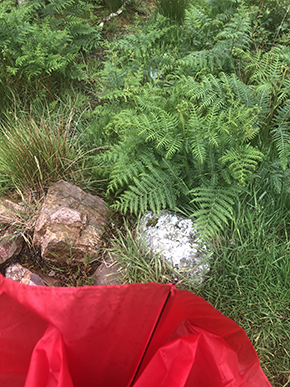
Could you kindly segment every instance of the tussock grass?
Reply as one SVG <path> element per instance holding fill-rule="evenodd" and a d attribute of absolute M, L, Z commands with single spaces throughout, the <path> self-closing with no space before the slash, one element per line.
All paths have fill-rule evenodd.
<path fill-rule="evenodd" d="M 52 182 L 64 178 L 69 178 L 73 173 L 77 171 L 78 161 L 81 157 L 81 150 L 74 145 L 76 141 L 72 127 L 73 117 L 72 111 L 66 118 L 61 114 L 47 115 L 43 115 L 38 119 L 26 114 L 6 115 L 0 126 L 0 178 L 2 185 L 11 186 L 16 186 L 23 190 L 42 191 Z"/>
<path fill-rule="evenodd" d="M 157 6 L 158 11 L 165 16 L 169 18 L 178 22 L 182 22 L 184 19 L 185 15 L 185 11 L 189 4 L 189 0 L 157 0 L 156 4 Z"/>
<path fill-rule="evenodd" d="M 126 0 L 107 0 L 106 2 L 106 6 L 112 11 L 110 12 L 115 12 L 122 6 L 125 1 Z"/>

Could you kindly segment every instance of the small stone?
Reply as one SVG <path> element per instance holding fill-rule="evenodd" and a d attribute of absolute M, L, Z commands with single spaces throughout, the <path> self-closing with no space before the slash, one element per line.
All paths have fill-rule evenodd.
<path fill-rule="evenodd" d="M 23 237 L 20 235 L 15 234 L 15 228 L 11 225 L 4 233 L 0 233 L 0 264 L 4 263 L 4 262 L 13 257 L 15 257 L 19 254 L 22 249 L 23 243 Z"/>
<path fill-rule="evenodd" d="M 24 284 L 38 286 L 45 286 L 45 285 L 42 279 L 36 274 L 21 266 L 21 265 L 17 263 L 11 265 L 6 269 L 5 276 L 10 279 L 18 282 Z"/>

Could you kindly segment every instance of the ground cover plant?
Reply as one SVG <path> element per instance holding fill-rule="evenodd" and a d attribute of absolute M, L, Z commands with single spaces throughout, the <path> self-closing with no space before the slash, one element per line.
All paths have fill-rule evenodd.
<path fill-rule="evenodd" d="M 106 197 L 120 223 L 124 215 L 135 220 L 148 209 L 158 212 L 165 208 L 191 216 L 212 252 L 211 270 L 205 282 L 194 289 L 187 279 L 174 272 L 157 256 L 151 256 L 137 240 L 131 226 L 122 226 L 106 244 L 110 243 L 108 253 L 123 266 L 123 282 L 146 281 L 168 282 L 176 279 L 180 287 L 196 292 L 243 327 L 257 350 L 262 367 L 273 386 L 290 386 L 290 263 L 289 254 L 290 136 L 289 132 L 290 104 L 289 6 L 287 1 L 227 0 L 179 1 L 178 16 L 174 11 L 174 2 L 166 11 L 164 1 L 127 1 L 122 13 L 99 27 L 100 21 L 120 6 L 118 2 L 47 1 L 43 2 L 28 1 L 22 8 L 13 1 L 8 0 L 0 2 L 1 50 L 1 120 L 0 179 L 3 192 L 16 186 L 24 190 L 36 186 L 45 187 L 60 176 L 74 181 L 77 175 L 83 186 Z M 73 99 L 74 115 L 65 107 Z M 17 160 L 28 170 L 17 169 Z M 41 39 L 34 45 L 36 32 Z"/>

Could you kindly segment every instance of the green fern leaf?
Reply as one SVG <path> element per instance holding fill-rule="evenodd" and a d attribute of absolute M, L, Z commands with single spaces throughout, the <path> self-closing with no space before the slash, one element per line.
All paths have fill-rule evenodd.
<path fill-rule="evenodd" d="M 274 120 L 275 127 L 271 131 L 272 137 L 273 135 L 273 140 L 277 149 L 281 164 L 284 171 L 285 171 L 289 161 L 290 151 L 290 134 L 289 130 L 290 116 L 290 104 L 288 104 L 283 107 L 279 109 L 277 115 Z"/>
<path fill-rule="evenodd" d="M 212 236 L 217 232 L 223 230 L 224 225 L 228 224 L 228 220 L 232 219 L 234 200 L 238 193 L 238 188 L 225 188 L 208 186 L 210 187 L 201 187 L 191 190 L 190 193 L 193 198 L 191 203 L 196 205 L 200 208 L 193 212 L 192 216 L 195 220 L 197 229 L 205 234 L 205 235 Z"/>
<path fill-rule="evenodd" d="M 260 151 L 256 149 L 249 144 L 240 147 L 236 149 L 227 150 L 223 156 L 219 160 L 224 164 L 229 163 L 229 170 L 231 171 L 232 175 L 238 182 L 242 186 L 244 186 L 247 178 L 251 175 L 257 166 L 258 161 L 262 161 L 264 155 Z"/>
<path fill-rule="evenodd" d="M 116 209 L 126 212 L 130 209 L 130 213 L 138 214 L 139 212 L 144 213 L 147 209 L 151 209 L 154 213 L 159 213 L 162 209 L 169 208 L 173 209 L 176 205 L 176 197 L 172 183 L 172 177 L 168 176 L 168 174 L 155 168 L 151 170 L 151 173 L 144 173 L 137 178 L 133 177 L 134 185 L 130 185 L 126 191 L 121 196 L 119 201 L 115 205 Z"/>

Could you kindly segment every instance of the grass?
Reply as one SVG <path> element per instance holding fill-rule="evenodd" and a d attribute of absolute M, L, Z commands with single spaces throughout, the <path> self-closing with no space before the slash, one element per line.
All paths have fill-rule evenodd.
<path fill-rule="evenodd" d="M 160 13 L 167 17 L 180 23 L 184 20 L 185 14 L 185 10 L 188 6 L 189 2 L 189 0 L 157 0 L 157 7 Z"/>
<path fill-rule="evenodd" d="M 256 350 L 263 370 L 274 387 L 290 386 L 290 253 L 289 220 L 290 212 L 285 204 L 288 200 L 288 194 L 273 195 L 266 186 L 253 189 L 250 195 L 245 196 L 243 201 L 238 202 L 237 210 L 231 226 L 222 234 L 213 241 L 210 248 L 214 257 L 212 263 L 211 272 L 205 283 L 196 292 L 227 316 L 244 328 Z"/>
<path fill-rule="evenodd" d="M 0 173 L 2 186 L 7 188 L 12 187 L 18 187 L 22 190 L 30 190 L 39 192 L 43 192 L 49 184 L 62 178 L 70 178 L 77 171 L 79 166 L 78 162 L 82 156 L 81 151 L 75 146 L 76 140 L 74 135 L 73 122 L 73 111 L 65 117 L 62 113 L 57 113 L 51 116 L 49 114 L 40 116 L 22 113 L 17 112 L 17 116 L 13 114 L 7 114 L 2 121 L 0 127 L 1 132 L 0 139 Z"/>
<path fill-rule="evenodd" d="M 290 368 L 290 303 L 290 243 L 288 239 L 279 238 L 274 230 L 265 229 L 265 239 L 261 239 L 258 234 L 263 226 L 256 225 L 255 233 L 250 233 L 245 225 L 243 230 L 236 230 L 236 234 L 229 232 L 227 244 L 215 248 L 215 257 L 210 276 L 199 293 L 202 296 L 224 314 L 232 319 L 245 329 L 257 352 L 263 369 L 271 383 L 280 382 L 274 386 L 287 386 Z"/>
<path fill-rule="evenodd" d="M 29 247 L 32 247 L 32 237 L 35 225 L 40 212 L 40 201 L 36 200 L 33 196 L 28 197 L 24 197 L 21 191 L 19 190 L 17 191 L 18 201 L 20 204 L 15 204 L 15 209 L 10 209 L 4 205 L 2 200 L 6 197 L 0 199 L 0 209 L 5 210 L 1 216 L 2 223 L 0 231 L 3 231 L 7 229 L 9 224 L 10 233 L 5 234 L 0 236 L 0 244 L 15 240 L 21 236 Z"/>
<path fill-rule="evenodd" d="M 117 229 L 115 234 L 110 241 L 111 247 L 107 250 L 112 261 L 116 261 L 121 265 L 123 269 L 120 274 L 120 280 L 122 283 L 151 282 L 167 283 L 172 281 L 172 271 L 167 263 L 157 254 L 152 254 L 146 247 L 144 241 L 138 238 L 136 228 L 133 232 L 125 221 L 123 229 Z"/>

